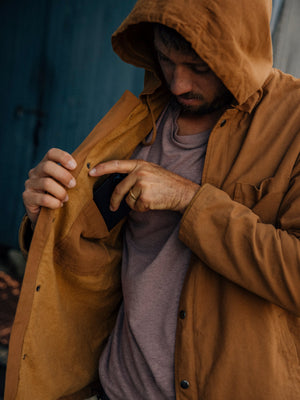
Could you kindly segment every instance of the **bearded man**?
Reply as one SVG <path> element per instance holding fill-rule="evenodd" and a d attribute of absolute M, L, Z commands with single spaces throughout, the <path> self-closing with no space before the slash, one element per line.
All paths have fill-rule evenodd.
<path fill-rule="evenodd" d="M 23 197 L 27 213 L 21 229 L 21 241 L 24 251 L 30 247 L 25 277 L 11 339 L 5 400 L 22 399 L 109 399 L 276 400 L 300 398 L 300 267 L 300 170 L 299 159 L 300 137 L 300 81 L 272 68 L 272 51 L 269 25 L 271 10 L 270 0 L 189 0 L 139 0 L 130 14 L 113 36 L 113 47 L 123 60 L 145 69 L 145 87 L 139 99 L 127 92 L 92 132 L 72 156 L 59 149 L 51 149 L 40 163 L 30 172 Z M 108 214 L 116 215 L 124 201 L 131 211 L 114 226 L 106 217 L 94 194 L 106 176 L 121 173 L 123 178 L 110 195 Z"/>

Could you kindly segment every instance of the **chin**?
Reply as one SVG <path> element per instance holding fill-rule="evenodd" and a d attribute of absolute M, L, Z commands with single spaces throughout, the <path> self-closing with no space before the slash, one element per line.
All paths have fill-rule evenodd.
<path fill-rule="evenodd" d="M 194 106 L 190 105 L 183 104 L 179 103 L 180 106 L 183 113 L 189 114 L 192 115 L 198 115 L 198 116 L 202 115 L 209 114 L 216 111 L 216 108 L 210 106 L 205 104 L 205 105 Z"/>

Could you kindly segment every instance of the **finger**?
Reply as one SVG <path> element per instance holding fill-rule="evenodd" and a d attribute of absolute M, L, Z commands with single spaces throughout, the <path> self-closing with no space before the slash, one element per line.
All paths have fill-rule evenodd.
<path fill-rule="evenodd" d="M 72 174 L 62 166 L 52 161 L 45 161 L 39 165 L 36 169 L 30 172 L 29 176 L 30 180 L 39 179 L 46 177 L 50 177 L 60 183 L 64 186 L 68 188 L 72 188 L 76 185 L 76 181 Z"/>
<path fill-rule="evenodd" d="M 4 345 L 7 345 L 9 342 L 9 338 L 11 331 L 11 327 L 4 327 L 6 328 L 1 328 L 0 331 L 0 343 Z"/>
<path fill-rule="evenodd" d="M 47 193 L 31 192 L 32 193 L 24 192 L 23 195 L 24 203 L 27 205 L 26 208 L 30 214 L 36 215 L 39 213 L 40 207 L 44 207 L 52 209 L 57 209 L 63 206 L 63 202 L 58 199 Z"/>
<path fill-rule="evenodd" d="M 49 160 L 60 164 L 67 169 L 72 170 L 74 170 L 77 166 L 76 160 L 68 153 L 67 152 L 57 148 L 51 148 L 46 154 L 43 160 L 43 161 L 47 161 Z"/>
<path fill-rule="evenodd" d="M 18 288 L 12 288 L 11 293 L 13 296 L 19 296 L 20 294 L 20 289 Z"/>
<path fill-rule="evenodd" d="M 101 163 L 94 167 L 89 173 L 90 176 L 100 176 L 117 172 L 122 173 L 126 173 L 128 174 L 132 172 L 137 166 L 139 162 L 139 160 L 113 160 L 102 163 Z"/>
<path fill-rule="evenodd" d="M 8 285 L 7 284 L 5 281 L 0 281 L 0 289 L 6 289 Z"/>
<path fill-rule="evenodd" d="M 28 216 L 31 222 L 31 228 L 34 229 L 34 227 L 36 224 L 40 211 L 41 207 L 39 206 L 27 206 L 25 203 L 24 196 L 24 192 L 23 194 L 23 198 L 26 211 L 26 213 Z"/>
<path fill-rule="evenodd" d="M 110 201 L 110 207 L 111 211 L 115 211 L 119 208 L 120 204 L 123 199 L 134 185 L 135 185 L 136 181 L 136 178 L 134 174 L 130 174 L 120 182 L 115 188 L 112 194 Z M 127 204 L 132 208 L 132 201 Z"/>
<path fill-rule="evenodd" d="M 28 192 L 29 195 L 33 192 L 46 192 L 59 200 L 64 202 L 68 200 L 67 192 L 65 188 L 63 186 L 53 179 L 49 177 L 45 177 L 45 178 L 27 180 L 25 183 L 25 187 Z M 29 202 L 30 200 L 30 196 L 29 198 Z"/>
<path fill-rule="evenodd" d="M 125 199 L 126 202 L 131 209 L 141 212 L 142 211 L 146 211 L 143 203 L 138 196 L 134 194 L 134 190 L 132 189 L 130 189 Z"/>
<path fill-rule="evenodd" d="M 11 332 L 11 328 L 9 327 L 3 327 L 5 328 L 1 328 L 0 331 L 0 335 L 1 337 L 6 335 L 10 333 Z"/>
<path fill-rule="evenodd" d="M 137 201 L 136 201 L 134 206 L 134 210 L 140 212 L 145 212 L 150 210 L 151 209 L 140 196 Z"/>
<path fill-rule="evenodd" d="M 4 272 L 5 271 L 0 271 L 0 277 L 6 284 L 12 288 L 18 288 L 20 285 L 20 283 L 14 279 L 9 275 Z"/>
<path fill-rule="evenodd" d="M 149 204 L 150 204 L 147 198 L 142 191 L 139 191 L 139 188 L 137 184 L 136 186 L 135 186 L 129 190 L 128 194 L 126 197 L 126 202 L 129 206 L 132 209 L 139 212 L 145 212 L 150 210 L 151 209 Z"/>

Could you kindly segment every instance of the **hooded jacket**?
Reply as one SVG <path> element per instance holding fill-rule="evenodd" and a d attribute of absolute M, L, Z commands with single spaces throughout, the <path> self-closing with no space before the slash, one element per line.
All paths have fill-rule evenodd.
<path fill-rule="evenodd" d="M 55 211 L 42 209 L 32 238 L 21 295 L 11 337 L 7 372 L 5 400 L 31 400 L 84 399 L 96 392 L 99 357 L 113 326 L 122 297 L 120 278 L 123 220 L 110 233 L 92 199 L 95 179 L 88 176 L 88 170 L 103 160 L 129 158 L 135 147 L 146 137 L 168 100 L 168 94 L 162 83 L 153 52 L 152 22 L 158 22 L 175 29 L 188 40 L 199 56 L 204 59 L 233 95 L 235 100 L 216 124 L 209 139 L 201 186 L 182 218 L 179 236 L 181 241 L 192 250 L 193 254 L 180 299 L 175 348 L 175 382 L 177 399 L 208 400 L 294 400 L 300 398 L 300 168 L 299 161 L 300 135 L 300 82 L 272 68 L 272 53 L 269 27 L 271 0 L 139 0 L 131 13 L 112 37 L 113 48 L 123 60 L 145 69 L 145 88 L 139 99 L 127 92 L 74 153 L 78 166 L 74 173 L 78 185 L 69 191 L 69 201 L 63 208 Z M 21 229 L 21 246 L 28 247 L 29 222 L 26 218 Z"/>

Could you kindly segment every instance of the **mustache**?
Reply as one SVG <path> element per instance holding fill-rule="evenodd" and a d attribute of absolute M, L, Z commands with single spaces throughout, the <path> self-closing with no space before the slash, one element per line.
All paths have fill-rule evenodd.
<path fill-rule="evenodd" d="M 204 100 L 203 96 L 200 94 L 192 92 L 188 92 L 186 93 L 175 97 L 179 100 L 182 99 L 191 100 L 189 99 L 200 100 Z"/>

